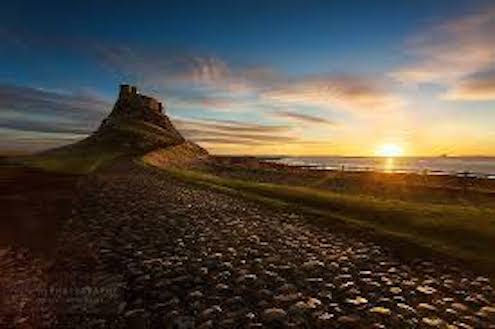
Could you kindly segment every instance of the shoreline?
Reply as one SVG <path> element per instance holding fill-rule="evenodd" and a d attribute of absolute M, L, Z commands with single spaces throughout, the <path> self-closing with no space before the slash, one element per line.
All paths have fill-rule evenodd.
<path fill-rule="evenodd" d="M 284 161 L 285 158 L 262 158 L 260 161 L 267 163 L 280 165 L 308 170 L 339 172 L 377 173 L 394 174 L 414 174 L 424 176 L 445 176 L 469 178 L 477 178 L 495 180 L 495 173 L 485 173 L 468 170 L 454 171 L 447 171 L 439 169 L 421 168 L 414 169 L 404 168 L 378 168 L 371 166 L 356 166 L 340 164 L 338 165 L 328 165 L 316 163 L 312 163 L 304 164 L 304 161 L 291 163 Z M 358 157 L 345 157 L 345 159 L 352 159 Z M 369 159 L 377 159 L 379 158 L 363 157 Z"/>
<path fill-rule="evenodd" d="M 379 185 L 385 187 L 389 187 L 406 188 L 426 192 L 438 192 L 457 195 L 469 195 L 475 197 L 480 196 L 484 198 L 495 199 L 495 179 L 489 179 L 482 177 L 467 175 L 458 176 L 454 175 L 426 175 L 418 173 L 408 172 L 397 172 L 363 171 L 339 170 L 325 169 L 317 170 L 311 169 L 307 166 L 293 166 L 286 164 L 269 161 L 265 161 L 257 157 L 217 156 L 213 156 L 212 164 L 223 171 L 227 168 L 238 168 L 245 170 L 252 171 L 254 175 L 254 179 L 258 178 L 259 170 L 269 176 L 274 173 L 287 179 L 292 181 L 292 185 L 296 181 L 300 181 L 303 185 L 309 180 L 331 180 L 339 186 L 360 185 Z"/>
<path fill-rule="evenodd" d="M 495 157 L 491 156 L 463 156 L 441 157 L 432 156 L 430 157 L 403 157 L 357 156 L 329 156 L 315 157 L 281 156 L 255 156 L 243 155 L 239 156 L 223 155 L 212 155 L 213 159 L 226 160 L 234 163 L 251 163 L 256 161 L 263 163 L 286 168 L 328 172 L 372 173 L 385 174 L 413 174 L 423 176 L 443 176 L 495 180 L 495 171 L 491 172 L 482 172 L 470 169 L 449 170 L 431 167 L 421 167 L 417 168 L 397 165 L 393 163 L 390 168 L 385 168 L 388 166 L 385 161 L 392 160 L 411 159 L 426 160 L 439 159 L 464 160 L 491 160 L 495 164 Z M 338 163 L 325 164 L 321 159 L 340 159 L 344 160 L 361 159 L 366 159 L 372 161 L 382 161 L 382 165 L 375 165 Z M 314 159 L 314 161 L 309 161 L 309 159 Z"/>

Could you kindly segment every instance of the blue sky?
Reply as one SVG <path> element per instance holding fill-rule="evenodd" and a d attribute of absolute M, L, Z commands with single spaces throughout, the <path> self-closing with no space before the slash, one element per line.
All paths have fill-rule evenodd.
<path fill-rule="evenodd" d="M 119 1 L 118 5 L 105 1 L 42 2 L 21 1 L 4 4 L 0 18 L 0 148 L 38 150 L 77 140 L 90 133 L 110 110 L 120 82 L 135 83 L 139 89 L 163 100 L 172 119 L 187 136 L 216 153 L 259 154 L 319 154 L 372 155 L 385 144 L 398 145 L 406 155 L 467 154 L 495 154 L 495 90 L 495 7 L 492 1 L 417 0 L 412 1 L 287 1 Z"/>

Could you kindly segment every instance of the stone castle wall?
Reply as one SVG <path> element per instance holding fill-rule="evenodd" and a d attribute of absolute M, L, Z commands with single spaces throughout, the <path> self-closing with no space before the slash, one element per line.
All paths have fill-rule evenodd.
<path fill-rule="evenodd" d="M 149 109 L 161 113 L 163 112 L 163 107 L 162 103 L 151 97 L 139 94 L 136 87 L 130 85 L 124 84 L 120 86 L 119 98 L 118 102 L 122 103 L 129 107 L 129 108 L 138 110 Z"/>

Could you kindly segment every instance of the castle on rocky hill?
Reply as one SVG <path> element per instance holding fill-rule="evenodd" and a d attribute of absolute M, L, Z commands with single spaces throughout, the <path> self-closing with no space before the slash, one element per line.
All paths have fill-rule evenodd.
<path fill-rule="evenodd" d="M 149 124 L 161 129 L 161 134 L 166 134 L 173 144 L 178 144 L 186 141 L 175 128 L 169 118 L 164 112 L 164 107 L 161 102 L 152 97 L 147 96 L 139 93 L 136 87 L 123 83 L 120 87 L 119 96 L 109 116 L 103 120 L 96 133 L 101 134 L 116 129 L 118 130 L 127 129 L 128 125 L 132 124 L 136 130 L 138 126 L 145 129 L 151 129 Z M 147 124 L 146 128 L 142 124 Z"/>

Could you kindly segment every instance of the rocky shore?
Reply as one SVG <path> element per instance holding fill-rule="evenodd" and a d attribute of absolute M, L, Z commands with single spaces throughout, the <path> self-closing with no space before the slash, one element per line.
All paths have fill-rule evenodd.
<path fill-rule="evenodd" d="M 58 237 L 56 250 L 51 257 L 36 256 L 23 247 L 9 247 L 0 251 L 0 287 L 2 291 L 0 322 L 1 328 L 465 328 L 495 328 L 495 292 L 489 279 L 469 270 L 438 259 L 416 259 L 404 260 L 396 256 L 393 250 L 370 239 L 365 234 L 355 235 L 310 223 L 305 215 L 273 209 L 210 189 L 182 182 L 158 172 L 130 162 L 119 164 L 98 173 L 87 176 L 81 181 L 73 212 Z"/>

